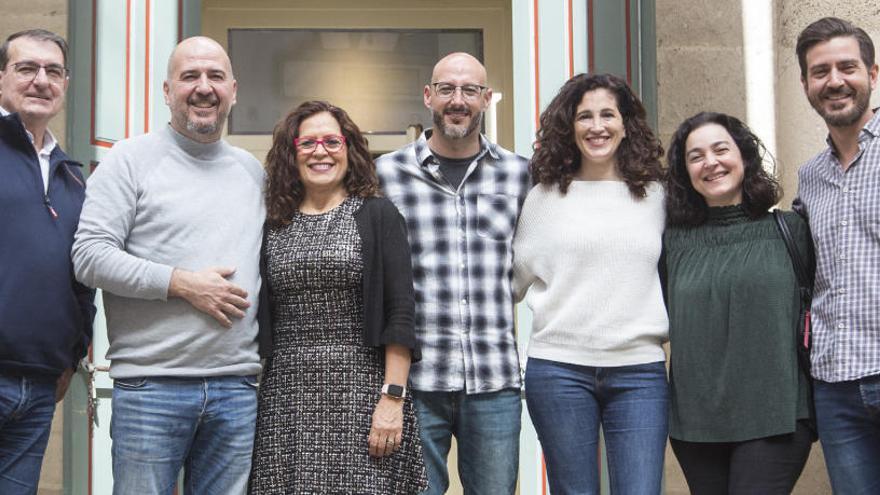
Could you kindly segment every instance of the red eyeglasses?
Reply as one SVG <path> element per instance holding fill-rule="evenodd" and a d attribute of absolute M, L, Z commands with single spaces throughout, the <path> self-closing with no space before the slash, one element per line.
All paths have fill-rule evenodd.
<path fill-rule="evenodd" d="M 294 144 L 297 150 L 309 154 L 314 153 L 317 149 L 318 145 L 322 145 L 326 151 L 331 153 L 340 151 L 344 146 L 346 142 L 345 137 L 340 135 L 327 135 L 320 138 L 309 136 L 305 136 L 294 139 Z"/>

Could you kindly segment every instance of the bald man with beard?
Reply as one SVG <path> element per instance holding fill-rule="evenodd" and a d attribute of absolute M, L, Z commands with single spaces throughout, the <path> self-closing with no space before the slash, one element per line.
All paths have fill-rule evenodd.
<path fill-rule="evenodd" d="M 520 391 L 520 369 L 514 332 L 512 278 L 512 237 L 520 210 L 530 186 L 527 160 L 492 143 L 480 131 L 483 117 L 493 97 L 484 66 L 467 53 L 452 53 L 438 61 L 424 90 L 424 105 L 431 111 L 434 127 L 424 132 L 415 142 L 376 161 L 383 193 L 394 202 L 407 221 L 412 258 L 416 306 L 416 332 L 423 358 L 410 369 L 410 386 L 420 424 L 430 494 L 444 494 L 449 484 L 446 461 L 453 435 L 457 439 L 459 472 L 465 494 L 514 494 L 517 479 L 521 406 Z"/>
<path fill-rule="evenodd" d="M 180 42 L 170 57 L 163 95 L 171 110 L 171 123 L 155 131 L 116 143 L 91 177 L 73 248 L 73 260 L 77 279 L 88 286 L 102 289 L 110 346 L 107 354 L 114 382 L 111 429 L 115 494 L 170 494 L 182 466 L 186 468 L 185 492 L 200 494 L 237 494 L 246 492 L 256 417 L 257 377 L 261 370 L 257 339 L 256 299 L 260 289 L 259 256 L 265 212 L 262 193 L 264 171 L 252 155 L 219 139 L 237 90 L 229 57 L 216 41 L 196 36 Z"/>

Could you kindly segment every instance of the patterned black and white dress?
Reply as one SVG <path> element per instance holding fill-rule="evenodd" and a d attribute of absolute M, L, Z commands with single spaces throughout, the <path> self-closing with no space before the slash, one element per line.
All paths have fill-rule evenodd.
<path fill-rule="evenodd" d="M 273 295 L 273 353 L 262 378 L 250 489 L 253 494 L 341 493 L 360 494 L 411 494 L 426 489 L 427 481 L 413 406 L 409 396 L 405 400 L 402 446 L 390 457 L 374 458 L 368 454 L 368 439 L 373 413 L 384 379 L 384 351 L 362 344 L 363 310 L 361 241 L 353 215 L 363 202 L 362 198 L 348 198 L 339 206 L 323 214 L 311 215 L 296 213 L 290 225 L 267 232 L 266 247 L 268 279 Z"/>

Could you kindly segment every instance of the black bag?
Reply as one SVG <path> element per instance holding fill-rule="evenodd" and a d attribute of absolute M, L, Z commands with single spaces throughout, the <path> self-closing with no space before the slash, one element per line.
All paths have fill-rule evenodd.
<path fill-rule="evenodd" d="M 812 298 L 812 282 L 807 270 L 807 263 L 800 254 L 792 237 L 787 223 L 784 218 L 782 211 L 774 209 L 773 214 L 779 233 L 787 248 L 798 282 L 800 305 L 799 319 L 797 324 L 796 339 L 797 358 L 799 366 L 806 376 L 808 381 L 809 426 L 812 431 L 814 439 L 817 438 L 817 434 L 815 408 L 813 396 L 813 383 L 811 372 L 810 352 L 812 345 L 811 315 L 810 310 Z"/>

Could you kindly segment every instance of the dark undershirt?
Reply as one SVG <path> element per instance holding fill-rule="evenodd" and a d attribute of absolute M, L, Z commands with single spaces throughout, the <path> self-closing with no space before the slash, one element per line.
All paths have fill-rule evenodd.
<path fill-rule="evenodd" d="M 439 166 L 440 171 L 454 189 L 458 189 L 461 184 L 470 165 L 479 153 L 467 158 L 449 158 L 441 156 L 435 153 L 434 156 Z"/>

